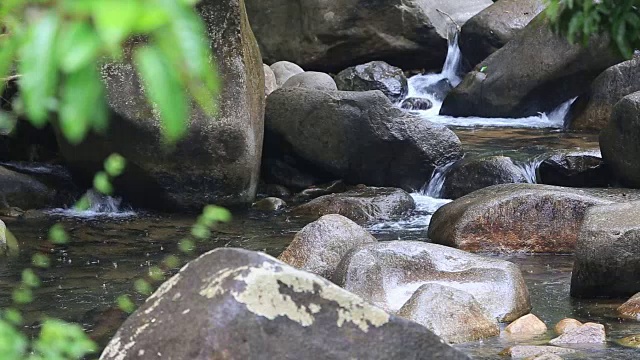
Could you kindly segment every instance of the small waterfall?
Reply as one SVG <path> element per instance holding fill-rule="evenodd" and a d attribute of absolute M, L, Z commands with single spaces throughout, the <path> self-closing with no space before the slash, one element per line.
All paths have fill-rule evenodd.
<path fill-rule="evenodd" d="M 118 218 L 135 216 L 136 214 L 131 208 L 123 208 L 121 199 L 101 194 L 93 190 L 89 190 L 85 195 L 89 204 L 89 209 L 81 211 L 74 208 L 64 209 L 54 209 L 47 212 L 53 215 L 60 215 L 72 217 L 88 218 L 99 217 L 111 217 Z"/>
<path fill-rule="evenodd" d="M 537 183 L 537 170 L 540 165 L 544 159 L 544 155 L 540 156 L 525 162 L 514 162 L 514 164 L 522 170 L 528 183 L 535 184 Z"/>
<path fill-rule="evenodd" d="M 463 80 L 460 76 L 461 70 L 462 58 L 462 54 L 458 44 L 458 40 L 459 34 L 453 30 L 449 36 L 448 47 L 448 51 L 446 59 L 441 74 L 442 78 L 447 78 L 453 87 L 457 86 Z"/>
<path fill-rule="evenodd" d="M 438 168 L 434 171 L 430 180 L 423 188 L 420 192 L 424 195 L 433 198 L 438 199 L 442 198 L 442 193 L 444 182 L 446 178 L 446 175 L 449 169 L 454 163 L 453 162 Z"/>

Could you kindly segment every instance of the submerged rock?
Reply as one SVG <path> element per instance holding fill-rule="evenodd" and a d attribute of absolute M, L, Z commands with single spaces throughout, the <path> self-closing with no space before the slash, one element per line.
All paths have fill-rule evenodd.
<path fill-rule="evenodd" d="M 593 207 L 587 214 L 584 220 L 576 248 L 575 259 L 572 275 L 571 286 L 571 295 L 575 297 L 587 298 L 602 297 L 621 297 L 630 296 L 640 292 L 640 226 L 640 202 L 634 202 Z"/>
<path fill-rule="evenodd" d="M 497 320 L 480 305 L 472 295 L 464 291 L 434 283 L 421 286 L 396 314 L 399 316 L 414 321 L 424 326 L 449 343 L 460 343 L 478 340 L 499 335 L 500 331 Z"/>
<path fill-rule="evenodd" d="M 432 102 L 428 99 L 424 98 L 408 98 L 404 100 L 403 100 L 401 104 L 401 108 L 407 110 L 428 110 L 433 107 L 433 106 Z"/>
<path fill-rule="evenodd" d="M 336 83 L 333 78 L 329 75 L 325 73 L 308 71 L 308 72 L 299 73 L 289 78 L 282 86 L 284 88 L 300 88 L 332 91 L 337 89 Z"/>
<path fill-rule="evenodd" d="M 565 330 L 563 334 L 556 338 L 551 340 L 549 343 L 553 345 L 564 344 L 600 344 L 606 342 L 606 336 L 604 327 L 602 324 L 590 323 L 585 323 L 579 327 Z"/>
<path fill-rule="evenodd" d="M 309 200 L 314 199 L 321 196 L 326 195 L 337 193 L 341 193 L 349 190 L 348 186 L 341 180 L 337 180 L 330 183 L 311 187 L 302 191 L 295 195 L 295 200 L 300 201 Z"/>
<path fill-rule="evenodd" d="M 297 163 L 306 171 L 328 180 L 341 179 L 348 183 L 375 186 L 389 186 L 412 190 L 421 188 L 437 167 L 458 159 L 463 155 L 459 139 L 453 132 L 444 126 L 431 123 L 419 117 L 408 114 L 397 108 L 379 91 L 356 92 L 311 90 L 299 88 L 281 88 L 267 98 L 266 119 L 265 157 L 276 159 L 295 158 L 287 161 Z"/>
<path fill-rule="evenodd" d="M 594 130 L 599 131 L 605 128 L 610 120 L 614 106 L 624 97 L 635 92 L 640 91 L 640 57 L 636 56 L 634 59 L 615 65 L 606 70 L 593 81 L 589 90 L 586 94 L 580 96 L 572 106 L 572 118 L 570 122 L 571 129 L 582 130 Z"/>
<path fill-rule="evenodd" d="M 419 1 L 389 0 L 385 1 L 359 0 L 342 0 L 336 1 L 310 0 L 291 5 L 290 0 L 247 0 L 247 7 L 250 20 L 259 42 L 262 55 L 267 63 L 284 59 L 296 62 L 306 69 L 336 72 L 352 66 L 375 60 L 382 60 L 399 67 L 407 69 L 425 68 L 434 69 L 442 66 L 447 52 L 447 39 L 454 24 L 461 25 L 474 15 L 493 3 L 492 0 L 455 0 Z"/>
<path fill-rule="evenodd" d="M 504 351 L 504 354 L 510 356 L 514 359 L 521 359 L 549 354 L 558 355 L 566 355 L 573 354 L 577 352 L 576 350 L 553 346 L 545 346 L 523 345 L 518 345 L 510 348 Z"/>
<path fill-rule="evenodd" d="M 372 359 L 430 359 L 463 360 L 469 357 L 443 343 L 439 338 L 422 326 L 386 313 L 320 277 L 291 267 L 267 255 L 246 250 L 225 248 L 211 251 L 191 262 L 165 283 L 135 312 L 124 323 L 102 353 L 100 360 L 133 359 L 157 359 L 159 352 L 165 359 L 347 359 L 351 358 Z"/>
<path fill-rule="evenodd" d="M 624 304 L 617 308 L 618 315 L 623 318 L 627 319 L 636 320 L 640 320 L 640 293 L 638 293 L 632 297 L 626 302 Z"/>
<path fill-rule="evenodd" d="M 434 283 L 452 287 L 470 294 L 495 318 L 501 321 L 512 321 L 529 312 L 530 308 L 528 291 L 518 267 L 510 262 L 476 255 L 438 245 L 414 241 L 392 241 L 360 246 L 351 251 L 341 262 L 335 274 L 334 282 L 375 305 L 391 312 L 398 311 L 422 285 Z"/>
<path fill-rule="evenodd" d="M 305 204 L 299 206 L 293 209 L 292 214 L 297 215 L 318 218 L 324 215 L 331 214 L 340 214 L 360 224 L 369 223 L 374 221 L 389 220 L 405 215 L 415 209 L 415 202 L 410 194 L 400 189 L 388 188 L 364 187 L 341 193 L 326 195 L 317 198 Z"/>
<path fill-rule="evenodd" d="M 480 189 L 499 184 L 522 183 L 529 182 L 523 169 L 514 164 L 511 158 L 502 156 L 492 156 L 481 158 L 466 158 L 454 164 L 447 170 L 442 190 L 443 197 L 447 199 L 456 199 Z"/>
<path fill-rule="evenodd" d="M 539 166 L 537 170 L 538 183 L 550 185 L 573 187 L 607 187 L 612 181 L 611 172 L 602 159 L 599 157 L 587 155 L 576 155 L 556 154 L 549 158 L 544 160 Z"/>
<path fill-rule="evenodd" d="M 273 212 L 281 210 L 287 207 L 287 203 L 283 200 L 279 198 L 275 197 L 268 197 L 255 202 L 251 207 L 257 210 L 268 212 Z"/>
<path fill-rule="evenodd" d="M 610 121 L 600 134 L 600 146 L 603 159 L 609 166 L 614 176 L 624 185 L 636 188 L 640 188 L 640 92 L 636 92 L 624 98 L 614 106 Z"/>
<path fill-rule="evenodd" d="M 486 251 L 491 252 L 517 251 L 537 253 L 571 253 L 575 250 L 581 223 L 587 210 L 594 205 L 604 205 L 616 202 L 637 199 L 640 193 L 629 193 L 624 190 L 598 190 L 576 189 L 534 184 L 503 184 L 482 189 L 458 199 L 440 208 L 433 216 L 429 227 L 428 236 L 435 243 L 476 252 Z"/>
<path fill-rule="evenodd" d="M 265 79 L 265 98 L 279 87 L 277 84 L 277 81 L 274 73 L 272 69 L 268 65 L 264 64 L 263 63 L 263 68 Z"/>
<path fill-rule="evenodd" d="M 532 19 L 545 9 L 544 0 L 499 0 L 473 17 L 462 26 L 459 38 L 460 49 L 464 57 L 474 66 L 502 47 L 517 36 Z"/>
<path fill-rule="evenodd" d="M 382 61 L 374 61 L 364 64 L 348 68 L 338 73 L 335 79 L 339 90 L 348 91 L 360 91 L 379 90 L 383 92 L 391 101 L 396 102 L 405 97 L 408 92 L 408 83 L 402 69 L 390 65 Z"/>
<path fill-rule="evenodd" d="M 342 258 L 352 249 L 360 245 L 368 243 L 376 243 L 376 239 L 364 229 L 344 216 L 333 214 L 322 216 L 316 221 L 307 225 L 295 235 L 294 239 L 278 258 L 280 260 L 299 269 L 310 272 L 328 279 L 332 278 L 335 271 Z"/>
<path fill-rule="evenodd" d="M 583 325 L 583 323 L 577 320 L 569 318 L 565 318 L 557 323 L 554 328 L 554 330 L 557 335 L 561 335 L 568 331 L 572 329 L 577 328 Z"/>
<path fill-rule="evenodd" d="M 516 320 L 507 326 L 504 331 L 509 334 L 520 337 L 540 335 L 546 333 L 547 327 L 538 317 L 532 314 L 528 314 Z"/>
<path fill-rule="evenodd" d="M 640 335 L 632 335 L 616 341 L 619 344 L 626 347 L 635 348 L 637 349 L 640 348 Z"/>
<path fill-rule="evenodd" d="M 221 205 L 250 204 L 254 201 L 259 178 L 263 134 L 264 94 L 264 74 L 260 53 L 247 19 L 243 0 L 203 1 L 197 7 L 206 26 L 221 83 L 225 85 L 217 99 L 218 111 L 214 117 L 206 115 L 194 105 L 189 119 L 185 119 L 190 126 L 184 138 L 168 151 L 162 135 L 162 127 L 156 113 L 146 100 L 143 87 L 131 60 L 119 63 L 105 64 L 102 69 L 109 105 L 115 116 L 111 120 L 109 129 L 102 135 L 90 135 L 80 144 L 75 146 L 67 143 L 59 136 L 60 149 L 64 159 L 78 178 L 90 183 L 95 173 L 103 168 L 104 159 L 112 153 L 119 153 L 127 159 L 127 170 L 114 181 L 114 186 L 127 201 L 139 206 L 171 211 L 188 210 L 201 210 L 204 205 L 214 203 Z"/>
<path fill-rule="evenodd" d="M 277 88 L 281 87 L 288 79 L 296 75 L 305 72 L 302 68 L 296 64 L 288 61 L 278 61 L 270 66 L 275 75 L 276 79 Z"/>
<path fill-rule="evenodd" d="M 622 60 L 610 45 L 610 41 L 600 37 L 593 37 L 587 47 L 582 44 L 571 44 L 561 35 L 554 33 L 543 12 L 529 23 L 520 34 L 479 64 L 464 79 L 447 97 L 442 105 L 441 114 L 461 117 L 470 116 L 512 118 L 536 116 L 541 112 L 551 111 L 568 100 L 580 95 L 601 72 Z"/>

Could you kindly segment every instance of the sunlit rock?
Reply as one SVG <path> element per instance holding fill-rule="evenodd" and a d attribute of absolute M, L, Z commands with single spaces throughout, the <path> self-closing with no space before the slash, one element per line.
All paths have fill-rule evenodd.
<path fill-rule="evenodd" d="M 634 320 L 640 320 L 640 293 L 638 293 L 632 297 L 626 302 L 624 304 L 617 308 L 618 315 L 623 318 Z"/>
<path fill-rule="evenodd" d="M 556 338 L 552 339 L 549 343 L 553 345 L 568 344 L 601 344 L 606 342 L 605 328 L 602 324 L 592 323 L 586 323 L 578 327 L 570 329 L 566 329 L 563 334 Z"/>
<path fill-rule="evenodd" d="M 380 90 L 392 101 L 396 102 L 405 97 L 408 92 L 408 83 L 402 69 L 392 66 L 382 61 L 375 61 L 348 68 L 337 74 L 335 79 L 339 90 L 348 91 L 359 91 Z"/>
<path fill-rule="evenodd" d="M 510 335 L 518 337 L 525 337 L 534 336 L 546 333 L 547 327 L 538 317 L 532 314 L 528 314 L 516 320 L 507 326 L 504 331 Z"/>
<path fill-rule="evenodd" d="M 561 335 L 565 333 L 565 332 L 579 327 L 583 325 L 583 323 L 577 320 L 569 318 L 565 318 L 557 323 L 554 328 L 554 330 L 557 335 Z"/>

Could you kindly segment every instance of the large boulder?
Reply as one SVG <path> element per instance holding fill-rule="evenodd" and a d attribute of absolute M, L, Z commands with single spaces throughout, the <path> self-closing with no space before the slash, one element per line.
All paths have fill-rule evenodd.
<path fill-rule="evenodd" d="M 114 151 L 123 155 L 129 161 L 125 174 L 116 180 L 115 187 L 128 200 L 138 205 L 175 211 L 181 209 L 200 210 L 204 204 L 214 203 L 226 205 L 252 203 L 256 193 L 262 149 L 264 97 L 264 74 L 259 50 L 246 16 L 243 0 L 207 0 L 199 3 L 198 9 L 206 25 L 223 87 L 217 99 L 218 110 L 216 117 L 207 116 L 193 105 L 187 135 L 169 151 L 163 139 L 160 122 L 152 107 L 147 104 L 143 87 L 128 55 L 123 63 L 110 63 L 102 66 L 102 75 L 105 82 L 109 104 L 114 114 L 109 130 L 103 135 L 91 135 L 81 145 L 73 146 L 60 139 L 61 151 L 65 160 L 77 175 L 89 183 L 96 171 L 102 169 L 104 159 Z"/>
<path fill-rule="evenodd" d="M 517 37 L 476 66 L 475 70 L 469 73 L 458 87 L 448 94 L 441 108 L 441 114 L 455 116 L 470 116 L 516 118 L 535 115 L 552 110 L 561 104 L 581 94 L 602 71 L 621 60 L 607 39 L 594 36 L 586 47 L 581 44 L 571 44 L 562 36 L 554 33 L 543 12 L 535 18 Z"/>
<path fill-rule="evenodd" d="M 427 329 L 415 323 L 390 315 L 320 277 L 291 267 L 267 255 L 246 250 L 225 248 L 214 250 L 189 263 L 176 275 L 167 281 L 134 313 L 124 323 L 101 355 L 101 360 L 131 359 L 157 359 L 159 355 L 167 359 L 351 359 L 431 359 L 462 360 L 468 357 L 447 345 Z"/>
<path fill-rule="evenodd" d="M 289 0 L 247 0 L 247 7 L 252 26 L 258 39 L 263 57 L 267 63 L 282 60 L 293 61 L 306 69 L 336 72 L 348 67 L 379 59 L 402 68 L 437 68 L 442 66 L 447 52 L 447 39 L 450 29 L 454 24 L 461 25 L 474 15 L 493 3 L 492 0 L 436 0 L 432 1 L 414 0 L 341 0 L 337 1 L 311 0 L 300 1 L 294 7 Z"/>
<path fill-rule="evenodd" d="M 299 88 L 283 88 L 273 92 L 267 99 L 266 118 L 265 158 L 281 159 L 292 156 L 309 165 L 305 170 L 318 174 L 330 174 L 334 177 L 326 180 L 344 179 L 347 183 L 399 187 L 410 190 L 421 188 L 435 169 L 461 157 L 462 151 L 460 141 L 454 133 L 444 126 L 430 123 L 419 117 L 405 113 L 392 105 L 389 99 L 380 91 L 354 92 L 312 90 Z M 271 171 L 265 166 L 265 173 Z"/>
<path fill-rule="evenodd" d="M 636 188 L 640 188 L 640 92 L 636 92 L 623 98 L 614 108 L 610 121 L 600 134 L 600 146 L 603 159 L 609 166 L 612 172 L 618 179 L 624 185 Z"/>
<path fill-rule="evenodd" d="M 454 164 L 446 170 L 442 191 L 442 196 L 447 199 L 456 199 L 480 189 L 488 187 L 493 185 L 515 183 L 527 183 L 528 179 L 522 167 L 517 166 L 509 157 L 499 156 L 490 156 L 492 157 L 470 158 L 466 158 Z"/>
<path fill-rule="evenodd" d="M 310 89 L 323 90 L 330 91 L 338 89 L 334 80 L 331 76 L 325 73 L 309 71 L 297 74 L 289 78 L 282 86 L 284 88 L 303 88 Z"/>
<path fill-rule="evenodd" d="M 407 214 L 416 208 L 415 200 L 404 190 L 393 188 L 364 187 L 345 192 L 321 196 L 305 204 L 299 206 L 293 209 L 292 213 L 296 215 L 315 218 L 330 214 L 339 214 L 360 224 L 370 223 L 376 221 L 391 220 Z"/>
<path fill-rule="evenodd" d="M 345 69 L 338 74 L 335 79 L 339 90 L 348 91 L 359 91 L 380 90 L 392 101 L 397 102 L 406 96 L 408 92 L 408 83 L 402 69 L 390 65 L 382 61 L 374 61 L 366 64 L 356 66 Z"/>
<path fill-rule="evenodd" d="M 497 320 L 470 294 L 464 291 L 434 283 L 421 286 L 398 312 L 398 316 L 414 321 L 424 326 L 449 343 L 460 343 L 474 341 L 499 335 L 500 331 Z"/>
<path fill-rule="evenodd" d="M 580 96 L 572 106 L 570 125 L 570 129 L 583 130 L 595 130 L 599 131 L 606 127 L 609 122 L 614 106 L 624 97 L 635 92 L 640 91 L 640 57 L 635 57 L 634 59 L 620 63 L 607 69 L 594 80 L 589 90 L 586 94 Z"/>
<path fill-rule="evenodd" d="M 347 218 L 337 214 L 329 214 L 307 225 L 295 235 L 294 239 L 278 258 L 280 260 L 299 269 L 307 271 L 331 280 L 340 260 L 352 249 L 363 244 L 376 242 L 376 239 L 363 228 Z"/>
<path fill-rule="evenodd" d="M 31 176 L 10 170 L 3 166 L 0 166 L 0 209 L 6 209 L 14 207 L 25 209 L 39 209 L 55 205 L 64 205 L 56 201 L 58 191 L 35 178 Z"/>
<path fill-rule="evenodd" d="M 575 259 L 571 284 L 571 295 L 575 297 L 591 298 L 598 297 L 628 297 L 640 292 L 640 236 L 640 201 L 603 206 L 593 207 L 585 217 L 576 248 Z"/>
<path fill-rule="evenodd" d="M 502 47 L 517 36 L 531 20 L 545 9 L 545 4 L 543 0 L 499 0 L 470 19 L 462 26 L 459 38 L 459 45 L 464 58 L 468 60 L 470 64 L 474 66 Z"/>
<path fill-rule="evenodd" d="M 296 75 L 305 72 L 301 67 L 294 63 L 286 61 L 278 61 L 270 66 L 275 75 L 277 88 L 281 87 L 287 80 Z"/>
<path fill-rule="evenodd" d="M 470 294 L 498 321 L 512 321 L 530 311 L 529 294 L 520 270 L 515 264 L 502 260 L 479 256 L 455 249 L 429 243 L 414 241 L 391 241 L 363 245 L 354 249 L 343 259 L 335 273 L 334 282 L 379 307 L 391 312 L 397 312 L 413 295 L 422 285 L 436 283 L 464 291 Z"/>
<path fill-rule="evenodd" d="M 542 184 L 572 187 L 606 187 L 612 183 L 613 178 L 608 167 L 601 157 L 589 155 L 581 155 L 555 154 L 541 162 L 536 172 L 537 172 L 537 182 Z"/>
<path fill-rule="evenodd" d="M 512 251 L 538 253 L 573 253 L 576 247 L 581 223 L 587 210 L 592 206 L 637 199 L 640 193 L 621 190 L 582 190 L 535 184 L 506 184 L 489 187 L 475 192 L 458 199 L 440 208 L 433 216 L 429 227 L 428 236 L 435 243 L 475 252 L 495 252 Z"/>

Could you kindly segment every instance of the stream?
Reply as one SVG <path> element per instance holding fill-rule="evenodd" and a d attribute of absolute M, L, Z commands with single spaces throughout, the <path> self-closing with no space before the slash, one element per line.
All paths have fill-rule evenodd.
<path fill-rule="evenodd" d="M 177 241 L 188 232 L 196 217 L 145 212 L 121 207 L 116 199 L 94 196 L 92 208 L 86 212 L 58 209 L 47 211 L 45 216 L 27 219 L 3 219 L 19 241 L 21 253 L 14 257 L 0 257 L 0 308 L 10 306 L 11 289 L 18 281 L 22 270 L 36 251 L 46 251 L 52 255 L 52 267 L 42 274 L 43 286 L 36 291 L 35 301 L 25 308 L 26 325 L 33 324 L 45 314 L 82 324 L 103 348 L 121 324 L 123 316 L 115 310 L 115 300 L 119 295 L 132 292 L 132 281 L 144 275 L 167 255 L 178 254 Z M 453 85 L 460 81 L 459 72 L 460 55 L 456 42 L 452 41 L 445 67 L 441 73 L 415 76 L 410 79 L 410 96 L 430 98 L 434 105 L 433 109 L 417 112 L 422 118 L 450 126 L 461 139 L 467 155 L 502 155 L 511 157 L 531 175 L 531 182 L 535 181 L 535 168 L 541 155 L 557 151 L 598 154 L 597 135 L 562 131 L 565 116 L 571 101 L 567 102 L 551 113 L 522 119 L 455 118 L 437 115 L 442 102 L 429 93 L 421 92 L 421 88 L 446 78 Z M 556 322 L 566 317 L 605 324 L 609 341 L 607 345 L 583 348 L 579 354 L 569 358 L 587 358 L 621 360 L 638 358 L 637 351 L 614 345 L 613 340 L 640 333 L 640 322 L 622 322 L 615 317 L 615 310 L 624 300 L 606 301 L 580 300 L 569 298 L 569 285 L 573 260 L 571 256 L 532 255 L 489 255 L 517 263 L 522 270 L 531 294 L 533 313 L 539 317 L 552 329 Z M 238 247 L 261 251 L 276 256 L 288 245 L 295 233 L 308 223 L 284 213 L 268 215 L 250 210 L 233 210 L 234 218 L 230 223 L 219 226 L 210 240 L 200 243 L 192 257 L 217 247 Z M 442 169 L 426 180 L 424 188 L 413 196 L 418 205 L 417 210 L 409 217 L 396 221 L 370 225 L 369 230 L 380 240 L 414 240 L 427 241 L 427 231 L 431 215 L 450 200 L 439 198 L 439 190 L 447 169 Z M 508 346 L 518 343 L 543 343 L 554 335 L 550 333 L 535 340 L 521 341 L 503 336 L 455 346 L 477 359 L 499 359 L 498 353 Z M 48 249 L 44 245 L 49 226 L 61 221 L 69 231 L 71 240 L 67 245 Z"/>

